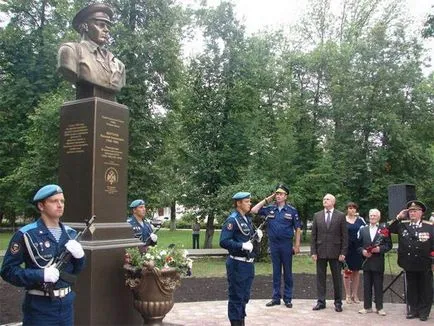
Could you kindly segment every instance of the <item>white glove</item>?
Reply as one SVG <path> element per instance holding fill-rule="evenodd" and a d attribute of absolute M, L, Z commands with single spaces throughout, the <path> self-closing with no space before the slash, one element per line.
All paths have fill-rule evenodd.
<path fill-rule="evenodd" d="M 83 249 L 81 245 L 78 241 L 74 240 L 69 240 L 65 245 L 66 249 L 71 253 L 74 258 L 79 259 L 83 257 L 84 257 L 85 254 Z"/>
<path fill-rule="evenodd" d="M 263 235 L 263 231 L 259 229 L 257 229 L 256 232 L 258 240 L 256 241 L 261 242 Z"/>
<path fill-rule="evenodd" d="M 51 266 L 44 269 L 44 282 L 55 283 L 59 280 L 59 271 L 56 267 L 52 266 Z"/>
<path fill-rule="evenodd" d="M 154 242 L 157 242 L 158 237 L 155 233 L 151 233 L 150 235 L 150 239 Z"/>
<path fill-rule="evenodd" d="M 247 252 L 252 252 L 253 248 L 253 244 L 249 241 L 242 243 L 242 250 L 249 251 Z"/>

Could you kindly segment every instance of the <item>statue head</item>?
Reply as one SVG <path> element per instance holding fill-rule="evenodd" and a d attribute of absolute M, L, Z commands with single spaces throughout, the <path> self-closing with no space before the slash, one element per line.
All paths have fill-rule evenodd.
<path fill-rule="evenodd" d="M 79 32 L 83 39 L 92 41 L 98 45 L 101 46 L 107 43 L 109 35 L 109 29 L 112 24 L 113 14 L 113 10 L 105 4 L 100 4 L 92 4 L 82 9 L 77 13 L 73 19 L 72 24 L 73 28 L 78 32 Z"/>

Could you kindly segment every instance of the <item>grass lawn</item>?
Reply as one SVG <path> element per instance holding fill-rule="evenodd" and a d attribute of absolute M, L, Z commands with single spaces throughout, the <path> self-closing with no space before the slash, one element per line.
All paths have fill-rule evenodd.
<path fill-rule="evenodd" d="M 225 277 L 226 272 L 225 267 L 225 258 L 195 258 L 193 264 L 193 277 Z M 293 260 L 293 273 L 299 273 L 316 274 L 316 266 L 309 255 L 296 255 Z M 387 253 L 385 260 L 385 274 L 397 275 L 402 270 L 397 264 L 397 260 L 396 253 Z M 272 275 L 272 266 L 271 261 L 267 260 L 267 261 L 255 263 L 255 275 Z M 327 273 L 330 273 L 329 268 Z"/>
<path fill-rule="evenodd" d="M 193 266 L 193 277 L 225 277 L 225 257 L 215 258 L 205 257 L 207 258 L 195 258 Z M 170 244 L 174 243 L 178 247 L 188 249 L 192 249 L 192 243 L 191 230 L 181 230 L 171 231 L 167 229 L 161 229 L 158 233 L 158 247 L 166 247 Z M 308 255 L 296 255 L 293 261 L 293 273 L 305 273 L 314 274 L 316 270 L 315 264 Z M 392 274 L 396 275 L 401 270 L 397 265 L 396 253 L 388 253 L 386 256 L 386 274 Z M 270 260 L 255 263 L 256 275 L 272 275 L 272 266 Z M 0 233 L 0 250 L 5 250 L 13 233 Z M 219 244 L 220 230 L 216 230 L 213 239 L 213 248 L 219 248 Z M 202 249 L 205 236 L 205 230 L 201 230 L 200 243 Z M 310 245 L 310 232 L 306 237 L 301 245 Z M 394 242 L 397 241 L 395 237 Z M 2 259 L 0 257 L 0 264 Z"/>

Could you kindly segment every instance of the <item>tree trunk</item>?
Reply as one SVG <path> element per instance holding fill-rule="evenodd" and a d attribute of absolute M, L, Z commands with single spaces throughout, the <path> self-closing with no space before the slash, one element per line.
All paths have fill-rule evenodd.
<path fill-rule="evenodd" d="M 171 231 L 175 231 L 176 229 L 176 201 L 172 201 L 171 203 L 170 210 L 170 229 Z"/>
<path fill-rule="evenodd" d="M 211 249 L 212 248 L 212 244 L 214 232 L 214 223 L 213 225 L 214 219 L 214 214 L 212 213 L 208 215 L 208 219 L 207 221 L 205 237 L 204 244 L 203 248 L 207 249 Z"/>

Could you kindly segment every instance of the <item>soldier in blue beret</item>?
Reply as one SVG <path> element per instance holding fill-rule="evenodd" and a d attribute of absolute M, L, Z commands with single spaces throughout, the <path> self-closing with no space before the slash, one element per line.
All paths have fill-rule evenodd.
<path fill-rule="evenodd" d="M 389 226 L 390 232 L 398 234 L 398 265 L 404 269 L 407 283 L 407 294 L 406 298 L 409 309 L 406 319 L 418 318 L 422 321 L 427 321 L 431 310 L 433 299 L 433 279 L 434 259 L 434 235 L 433 226 L 431 222 L 423 220 L 423 214 L 426 210 L 426 206 L 420 201 L 416 200 L 412 200 L 407 203 L 406 208 L 401 211 L 393 222 Z"/>
<path fill-rule="evenodd" d="M 75 296 L 71 289 L 71 284 L 67 281 L 62 279 L 59 271 L 53 263 L 58 256 L 66 249 L 71 253 L 72 259 L 64 265 L 63 271 L 72 274 L 78 274 L 84 267 L 85 256 L 84 251 L 80 243 L 74 240 L 77 234 L 75 230 L 60 222 L 64 209 L 65 202 L 62 189 L 57 185 L 51 184 L 43 187 L 34 195 L 33 202 L 41 214 L 38 220 L 23 227 L 15 233 L 11 240 L 5 256 L 1 270 L 1 275 L 4 280 L 18 287 L 25 287 L 26 293 L 23 305 L 23 325 L 74 325 L 73 303 Z M 46 287 L 46 283 L 54 283 L 54 298 L 50 297 Z"/>
<path fill-rule="evenodd" d="M 292 264 L 292 255 L 300 252 L 300 247 L 301 221 L 297 209 L 287 203 L 287 199 L 289 192 L 288 187 L 283 184 L 278 184 L 275 189 L 275 192 L 254 206 L 251 211 L 253 213 L 258 213 L 263 216 L 267 216 L 267 229 L 273 268 L 273 287 L 272 300 L 265 305 L 268 307 L 279 305 L 282 297 L 281 290 L 281 275 L 283 270 L 284 289 L 283 294 L 283 299 L 284 303 L 287 308 L 292 308 L 292 295 L 293 287 Z M 275 198 L 275 203 L 268 204 Z M 295 234 L 295 244 L 293 247 L 293 240 Z"/>
<path fill-rule="evenodd" d="M 254 261 L 253 244 L 251 239 L 255 238 L 259 243 L 262 237 L 262 231 L 258 229 L 255 236 L 255 231 L 251 219 L 247 214 L 250 210 L 250 193 L 246 192 L 238 192 L 232 197 L 235 209 L 226 220 L 223 225 L 220 240 L 220 246 L 228 250 L 229 254 L 227 258 L 226 265 L 228 285 L 228 316 L 232 326 L 239 326 L 244 325 L 246 313 L 246 304 L 249 302 L 251 287 L 254 277 Z"/>
<path fill-rule="evenodd" d="M 132 215 L 127 218 L 127 222 L 131 225 L 135 237 L 141 240 L 144 244 L 144 248 L 140 248 L 146 252 L 147 246 L 155 246 L 157 243 L 158 236 L 153 232 L 153 228 L 149 220 L 145 218 L 146 214 L 146 210 L 145 201 L 141 199 L 137 199 L 132 201 L 129 207 L 132 211 Z"/>

